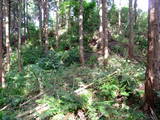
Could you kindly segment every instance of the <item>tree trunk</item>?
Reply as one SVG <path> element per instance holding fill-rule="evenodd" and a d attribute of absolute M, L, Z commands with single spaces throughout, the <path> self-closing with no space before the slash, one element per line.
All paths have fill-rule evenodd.
<path fill-rule="evenodd" d="M 5 86 L 4 72 L 3 65 L 3 51 L 2 47 L 3 39 L 3 0 L 0 0 L 0 83 L 3 89 Z"/>
<path fill-rule="evenodd" d="M 109 55 L 108 46 L 108 38 L 107 23 L 107 1 L 105 0 L 100 0 L 100 9 L 99 13 L 100 17 L 100 25 L 99 30 L 100 34 L 100 38 L 102 42 L 102 47 L 103 61 L 103 63 L 104 67 L 107 63 L 107 60 Z"/>
<path fill-rule="evenodd" d="M 44 29 L 45 43 L 45 53 L 49 52 L 48 51 L 49 44 L 48 37 L 48 21 L 49 17 L 48 19 L 49 15 L 48 2 L 48 0 L 45 0 L 44 3 Z"/>
<path fill-rule="evenodd" d="M 129 35 L 128 48 L 128 56 L 129 58 L 133 58 L 134 54 L 134 50 L 133 52 L 134 46 L 134 37 L 133 24 L 134 23 L 133 18 L 134 18 L 133 15 L 133 7 L 132 6 L 133 0 L 129 0 Z"/>
<path fill-rule="evenodd" d="M 0 82 L 2 85 L 2 77 L 3 65 L 2 67 L 3 57 L 2 58 L 3 52 L 2 46 L 3 38 L 3 31 L 2 33 L 3 29 L 3 14 L 2 16 L 3 13 L 2 12 L 3 8 L 2 10 L 3 5 L 2 7 L 3 3 L 3 0 L 0 0 Z"/>
<path fill-rule="evenodd" d="M 62 4 L 63 0 L 58 0 L 59 2 L 59 9 L 58 7 L 59 11 L 59 29 L 61 29 L 63 21 L 63 16 L 60 11 L 61 7 L 61 2 Z"/>
<path fill-rule="evenodd" d="M 10 67 L 10 36 L 9 32 L 10 34 L 9 29 L 9 0 L 4 0 L 5 8 L 5 31 L 6 45 L 6 71 L 9 71 Z"/>
<path fill-rule="evenodd" d="M 80 0 L 80 4 L 79 13 L 79 35 L 80 49 L 80 61 L 83 66 L 85 63 L 84 56 L 84 52 L 83 39 L 83 0 Z"/>
<path fill-rule="evenodd" d="M 19 10 L 18 23 L 18 69 L 20 73 L 22 70 L 22 63 L 21 50 L 21 28 L 22 16 L 21 18 L 22 14 L 21 16 L 22 6 L 22 0 L 19 0 Z"/>
<path fill-rule="evenodd" d="M 59 48 L 59 3 L 60 5 L 59 0 L 57 0 L 57 4 L 56 15 L 56 48 Z"/>
<path fill-rule="evenodd" d="M 29 17 L 28 12 L 28 4 L 29 0 L 27 0 L 26 3 L 26 19 L 27 29 L 26 27 L 27 31 L 27 39 L 30 39 L 30 35 L 29 24 L 29 19 L 28 15 Z"/>
<path fill-rule="evenodd" d="M 23 0 L 23 4 L 24 14 L 23 18 L 24 24 L 24 33 L 23 33 L 25 37 L 26 35 L 26 0 Z"/>
<path fill-rule="evenodd" d="M 43 30 L 42 25 L 43 27 L 42 18 L 42 8 L 43 10 L 42 5 L 42 1 L 40 0 L 38 0 L 38 4 L 39 14 L 39 36 L 40 42 L 39 40 L 40 44 L 41 45 L 42 45 L 42 41 L 44 40 L 42 40 L 43 36 Z"/>
<path fill-rule="evenodd" d="M 158 0 L 149 0 L 149 9 L 148 14 L 149 12 L 148 23 L 148 50 L 147 63 L 148 61 L 146 73 L 145 92 L 145 109 L 150 110 L 151 107 L 153 110 L 158 107 L 159 107 L 160 103 L 160 100 L 159 93 L 156 93 L 160 91 L 160 41 L 160 34 L 159 36 L 160 30 L 160 15 L 159 17 L 160 9 L 160 1 Z"/>
<path fill-rule="evenodd" d="M 65 26 L 68 31 L 68 28 L 70 28 L 70 15 L 71 7 L 69 5 L 66 11 L 65 20 L 66 18 L 65 22 L 66 20 Z"/>
<path fill-rule="evenodd" d="M 8 6 L 9 6 L 9 13 L 8 14 L 9 14 L 9 35 L 10 35 L 11 32 L 11 18 L 12 16 L 11 16 L 11 6 L 13 6 L 11 5 L 11 0 L 8 0 L 10 2 L 8 3 L 9 5 Z M 12 50 L 10 50 L 10 53 Z M 11 49 L 11 47 L 10 48 Z M 10 36 L 9 36 L 10 37 Z M 9 39 L 10 39 L 10 38 Z"/>
<path fill-rule="evenodd" d="M 99 15 L 100 19 L 99 32 L 99 37 L 101 42 L 103 43 L 103 24 L 102 20 L 103 22 L 102 11 L 102 0 L 97 1 L 99 2 Z"/>
<path fill-rule="evenodd" d="M 137 0 L 135 0 L 134 3 L 134 23 L 136 26 L 137 20 Z"/>
<path fill-rule="evenodd" d="M 119 0 L 119 4 L 118 15 L 118 23 L 119 29 L 118 27 L 119 31 L 119 34 L 121 34 L 121 0 Z"/>

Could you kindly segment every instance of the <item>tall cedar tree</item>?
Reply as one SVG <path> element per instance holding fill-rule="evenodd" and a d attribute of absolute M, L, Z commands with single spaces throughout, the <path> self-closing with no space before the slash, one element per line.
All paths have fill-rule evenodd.
<path fill-rule="evenodd" d="M 3 69 L 3 50 L 2 46 L 3 38 L 3 0 L 0 0 L 0 83 L 3 89 L 5 86 L 5 82 L 3 74 L 4 70 Z"/>
<path fill-rule="evenodd" d="M 83 0 L 78 1 L 80 2 L 79 15 L 79 36 L 80 50 L 79 48 L 80 52 L 80 61 L 83 66 L 85 64 L 84 53 L 83 39 Z"/>
<path fill-rule="evenodd" d="M 134 19 L 133 21 L 134 16 L 133 11 L 133 0 L 129 0 L 129 35 L 128 48 L 128 56 L 129 58 L 133 58 L 134 54 L 134 50 L 133 52 L 134 46 L 134 34 L 133 27 Z"/>
<path fill-rule="evenodd" d="M 134 0 L 134 22 L 136 26 L 137 20 L 137 1 L 139 0 Z"/>
<path fill-rule="evenodd" d="M 9 0 L 4 0 L 5 8 L 5 32 L 6 46 L 6 53 L 7 51 L 6 56 L 6 70 L 9 71 L 10 65 L 10 36 L 9 32 L 10 34 L 9 29 Z"/>
<path fill-rule="evenodd" d="M 21 29 L 22 15 L 21 16 L 22 12 L 21 14 L 22 8 L 22 0 L 19 0 L 19 4 L 18 9 L 19 7 L 18 11 L 19 9 L 18 22 L 18 69 L 20 73 L 22 70 L 22 63 L 21 50 L 21 42 L 22 44 L 21 35 L 22 37 L 21 33 Z"/>
<path fill-rule="evenodd" d="M 26 0 L 26 16 L 25 14 L 26 18 L 26 27 L 27 35 L 26 33 L 27 37 L 26 35 L 27 39 L 30 39 L 30 35 L 29 22 L 29 9 L 28 11 L 29 5 L 29 0 Z"/>
<path fill-rule="evenodd" d="M 100 9 L 99 13 L 100 17 L 100 25 L 99 30 L 100 34 L 100 38 L 102 42 L 102 46 L 103 60 L 103 65 L 106 65 L 108 56 L 109 56 L 108 45 L 108 38 L 107 23 L 107 1 L 105 0 L 100 0 L 100 4 L 98 5 L 100 5 Z"/>
<path fill-rule="evenodd" d="M 42 4 L 42 0 L 37 0 L 39 1 L 36 1 L 38 5 L 39 15 L 39 36 L 40 42 L 39 40 L 40 44 L 41 45 L 42 45 L 43 31 L 43 26 L 42 28 L 43 24 L 42 19 L 43 21 L 42 14 L 42 9 L 43 11 Z"/>
<path fill-rule="evenodd" d="M 119 4 L 118 15 L 118 23 L 119 29 L 118 27 L 119 31 L 119 34 L 121 34 L 121 0 L 119 0 Z"/>
<path fill-rule="evenodd" d="M 44 0 L 44 32 L 45 42 L 44 40 L 45 44 L 45 53 L 49 52 L 48 51 L 49 42 L 48 39 L 48 25 L 49 13 L 49 9 L 48 0 Z"/>
<path fill-rule="evenodd" d="M 60 4 L 60 0 L 57 0 L 56 3 L 56 9 L 57 7 L 56 12 L 56 48 L 60 47 L 59 46 L 59 10 Z"/>
<path fill-rule="evenodd" d="M 145 91 L 145 109 L 149 110 L 157 108 L 158 103 L 160 106 L 160 98 L 158 94 L 158 93 L 160 90 L 160 41 L 160 34 L 159 36 L 160 30 L 160 15 L 159 17 L 160 9 L 160 1 L 158 0 L 149 0 L 149 7 L 148 14 L 149 12 L 148 23 L 148 48 L 147 67 L 146 74 Z"/>

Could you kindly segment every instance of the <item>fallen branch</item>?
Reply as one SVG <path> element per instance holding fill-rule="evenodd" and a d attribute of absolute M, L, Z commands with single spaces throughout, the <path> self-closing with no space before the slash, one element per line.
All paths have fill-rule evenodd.
<path fill-rule="evenodd" d="M 6 109 L 12 105 L 10 104 L 7 105 L 0 109 L 0 111 L 2 111 Z"/>
<path fill-rule="evenodd" d="M 38 114 L 40 114 L 49 109 L 49 108 L 48 104 L 43 104 L 39 106 L 38 106 L 35 108 L 31 110 L 29 110 L 16 116 L 16 118 L 21 118 L 27 116 L 27 117 L 31 116 L 29 117 L 34 117 Z"/>
<path fill-rule="evenodd" d="M 93 84 L 92 82 L 91 84 L 84 86 L 74 91 L 74 93 L 78 94 L 77 95 L 82 91 L 85 89 L 86 89 L 92 86 Z"/>
<path fill-rule="evenodd" d="M 29 103 L 30 102 L 35 100 L 39 97 L 43 95 L 49 91 L 45 91 L 41 93 L 40 93 L 37 95 L 31 98 L 18 106 L 21 107 Z"/>

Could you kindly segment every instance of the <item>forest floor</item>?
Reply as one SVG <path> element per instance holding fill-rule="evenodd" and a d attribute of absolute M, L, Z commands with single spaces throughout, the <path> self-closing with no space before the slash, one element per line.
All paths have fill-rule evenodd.
<path fill-rule="evenodd" d="M 143 104 L 144 84 L 144 76 L 145 70 L 144 66 L 138 63 L 127 60 L 117 55 L 112 55 L 109 59 L 107 68 L 101 67 L 97 65 L 93 66 L 88 66 L 82 67 L 76 64 L 60 69 L 56 72 L 51 70 L 49 71 L 38 71 L 33 74 L 35 75 L 29 78 L 28 82 L 32 82 L 24 84 L 30 84 L 33 90 L 25 95 L 20 97 L 18 100 L 17 96 L 13 96 L 12 102 L 7 105 L 3 105 L 0 111 L 2 111 L 5 116 L 7 120 L 14 120 L 13 118 L 20 120 L 30 120 L 34 119 L 51 120 L 83 120 L 87 119 L 96 120 L 116 120 L 114 119 L 123 120 L 121 119 L 130 120 L 146 120 L 146 116 L 142 113 L 141 107 Z M 32 83 L 33 81 L 31 80 L 34 76 L 37 80 L 37 83 Z M 32 65 L 30 67 L 34 68 L 36 66 Z M 38 89 L 34 88 L 38 87 Z M 40 74 L 38 73 L 43 72 Z"/>

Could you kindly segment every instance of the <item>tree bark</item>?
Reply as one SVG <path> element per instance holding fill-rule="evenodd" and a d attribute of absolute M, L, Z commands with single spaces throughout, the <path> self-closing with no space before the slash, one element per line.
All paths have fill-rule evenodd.
<path fill-rule="evenodd" d="M 30 32 L 29 27 L 29 23 L 28 10 L 28 4 L 29 0 L 26 0 L 26 19 L 27 29 L 26 27 L 27 31 L 27 39 L 30 39 Z"/>
<path fill-rule="evenodd" d="M 24 13 L 22 14 L 24 14 L 23 18 L 24 24 L 24 33 L 23 33 L 25 37 L 26 35 L 26 0 L 23 0 L 23 5 Z"/>
<path fill-rule="evenodd" d="M 129 35 L 128 48 L 128 56 L 130 59 L 133 58 L 134 54 L 134 50 L 133 52 L 134 46 L 134 37 L 133 24 L 134 23 L 133 18 L 134 18 L 133 15 L 133 9 L 132 4 L 133 6 L 133 0 L 129 0 Z"/>
<path fill-rule="evenodd" d="M 134 0 L 134 23 L 136 26 L 137 20 L 137 0 Z"/>
<path fill-rule="evenodd" d="M 109 55 L 108 46 L 108 38 L 107 23 L 107 1 L 105 0 L 100 0 L 100 9 L 99 13 L 100 17 L 100 25 L 99 30 L 100 34 L 100 38 L 102 42 L 102 47 L 103 61 L 103 63 L 104 67 L 107 63 L 107 60 Z"/>
<path fill-rule="evenodd" d="M 2 33 L 3 29 L 3 16 L 2 13 L 3 15 L 2 10 L 3 5 L 2 7 L 3 3 L 3 0 L 0 0 L 0 82 L 2 85 L 2 77 L 3 65 L 2 67 L 3 57 L 2 58 L 3 52 L 2 46 L 3 38 L 3 31 Z"/>
<path fill-rule="evenodd" d="M 48 37 L 48 25 L 49 13 L 48 4 L 48 0 L 45 0 L 44 3 L 44 29 L 45 43 L 45 53 L 49 52 L 48 51 L 49 44 Z"/>
<path fill-rule="evenodd" d="M 21 50 L 21 29 L 22 15 L 21 16 L 22 12 L 21 14 L 22 8 L 22 0 L 19 0 L 19 7 L 18 5 L 19 9 L 18 24 L 18 69 L 20 73 L 22 70 L 22 63 Z"/>
<path fill-rule="evenodd" d="M 65 20 L 66 18 L 65 22 L 66 21 L 65 25 L 67 30 L 70 28 L 70 15 L 71 7 L 69 5 L 66 11 Z"/>
<path fill-rule="evenodd" d="M 43 27 L 42 16 L 42 11 L 43 9 L 42 4 L 42 0 L 38 0 L 38 4 L 39 16 L 39 36 L 40 42 L 39 40 L 41 46 L 43 41 L 42 39 L 43 37 L 43 30 L 42 25 Z"/>
<path fill-rule="evenodd" d="M 9 0 L 4 0 L 5 8 L 5 32 L 6 46 L 6 71 L 9 71 L 10 67 L 10 36 L 9 32 L 10 34 L 9 29 Z"/>
<path fill-rule="evenodd" d="M 156 109 L 159 104 L 160 106 L 160 97 L 159 97 L 157 92 L 159 92 L 160 90 L 160 41 L 159 43 L 160 39 L 160 15 L 159 17 L 160 9 L 160 1 L 158 0 L 149 0 L 149 9 L 148 14 L 149 12 L 148 23 L 148 45 L 147 66 L 146 74 L 145 91 L 145 109 L 150 110 L 151 107 L 154 111 Z"/>
<path fill-rule="evenodd" d="M 121 34 L 121 0 L 119 0 L 119 4 L 118 15 L 118 22 L 119 30 L 119 34 Z"/>
<path fill-rule="evenodd" d="M 57 4 L 56 15 L 56 48 L 59 48 L 59 7 L 60 3 L 59 0 L 57 0 Z"/>
<path fill-rule="evenodd" d="M 79 13 L 79 37 L 80 47 L 79 51 L 80 49 L 80 61 L 82 65 L 82 67 L 85 63 L 84 56 L 84 52 L 83 39 L 83 0 L 80 0 L 80 4 Z"/>
<path fill-rule="evenodd" d="M 2 46 L 3 40 L 3 0 L 0 0 L 0 83 L 2 88 L 6 87 L 5 86 L 4 72 L 3 63 L 3 50 Z"/>

